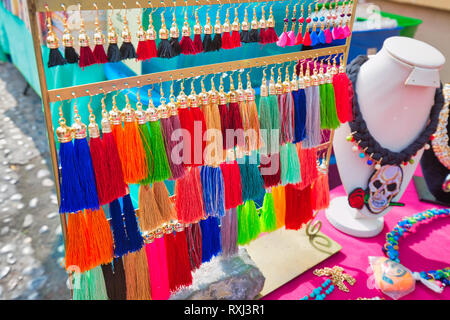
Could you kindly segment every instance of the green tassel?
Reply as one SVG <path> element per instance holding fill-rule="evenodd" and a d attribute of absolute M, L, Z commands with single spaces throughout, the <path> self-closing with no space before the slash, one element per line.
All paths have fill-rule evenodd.
<path fill-rule="evenodd" d="M 261 232 L 260 219 L 257 211 L 256 206 L 253 200 L 250 200 L 245 203 L 245 205 L 247 209 L 247 222 L 249 241 L 255 240 L 259 236 Z"/>
<path fill-rule="evenodd" d="M 284 186 L 288 184 L 296 184 L 301 182 L 300 163 L 295 145 L 291 143 L 288 143 L 280 147 L 281 178 L 281 184 Z"/>
<path fill-rule="evenodd" d="M 264 147 L 262 147 L 262 150 L 266 150 L 265 154 L 269 154 L 271 150 L 270 136 L 271 128 L 272 128 L 271 121 L 271 114 L 270 101 L 269 97 L 265 96 L 267 97 L 261 97 L 260 102 L 259 108 L 260 110 L 260 131 L 261 133 L 265 133 L 265 137 L 264 135 L 262 136 L 264 144 Z"/>
<path fill-rule="evenodd" d="M 274 201 L 272 193 L 266 193 L 266 194 L 264 198 L 262 210 L 261 231 L 264 232 L 271 232 L 276 230 L 277 226 L 275 208 Z"/>
<path fill-rule="evenodd" d="M 167 155 L 165 148 L 164 142 L 161 131 L 160 122 L 158 121 L 149 121 L 150 128 L 151 144 L 151 150 L 153 151 L 154 163 L 153 181 L 160 182 L 170 178 L 171 174 L 170 166 L 168 162 Z"/>
<path fill-rule="evenodd" d="M 102 270 L 100 266 L 97 267 L 83 273 L 74 273 L 73 280 L 74 284 L 73 289 L 73 300 L 108 300 L 108 298 L 104 279 Z"/>
<path fill-rule="evenodd" d="M 335 98 L 333 85 L 329 83 L 325 83 L 327 84 L 320 85 L 319 89 L 320 95 L 320 107 L 321 129 L 335 129 L 340 126 L 340 122 L 337 114 Z"/>
<path fill-rule="evenodd" d="M 238 237 L 237 240 L 238 245 L 243 245 L 248 244 L 250 240 L 249 238 L 247 222 L 247 212 L 246 208 L 244 203 L 244 205 L 239 205 L 237 208 L 238 233 Z"/>
<path fill-rule="evenodd" d="M 143 143 L 147 161 L 148 169 L 148 174 L 146 178 L 140 181 L 141 184 L 147 185 L 151 183 L 152 183 L 152 179 L 154 170 L 154 166 L 153 155 L 151 148 L 151 142 L 150 131 L 147 124 L 146 123 L 144 124 L 140 124 L 139 127 L 140 136 Z"/>

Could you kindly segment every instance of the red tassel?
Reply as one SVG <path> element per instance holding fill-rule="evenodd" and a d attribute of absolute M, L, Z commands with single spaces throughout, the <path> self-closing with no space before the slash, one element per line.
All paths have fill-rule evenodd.
<path fill-rule="evenodd" d="M 244 136 L 243 123 L 241 115 L 239 108 L 239 104 L 236 102 L 230 102 L 229 105 L 228 117 L 229 121 L 229 128 L 234 130 L 234 135 L 227 140 L 226 149 L 232 148 L 238 146 L 243 148 L 245 144 Z"/>
<path fill-rule="evenodd" d="M 328 175 L 325 173 L 320 173 L 318 178 L 313 184 L 311 192 L 311 202 L 313 210 L 320 210 L 328 208 L 330 199 L 329 194 L 329 188 Z"/>
<path fill-rule="evenodd" d="M 147 40 L 148 60 L 149 59 L 156 57 L 157 57 L 157 49 L 155 40 Z"/>
<path fill-rule="evenodd" d="M 203 45 L 202 41 L 201 36 L 200 34 L 195 34 L 194 37 L 194 42 L 193 42 L 196 53 L 200 53 L 204 51 Z"/>
<path fill-rule="evenodd" d="M 259 38 L 259 42 L 262 44 L 264 44 L 268 43 L 266 39 L 266 32 L 264 28 L 260 28 Z"/>
<path fill-rule="evenodd" d="M 225 49 L 232 49 L 233 47 L 232 45 L 230 32 L 223 32 L 222 37 L 222 48 Z"/>
<path fill-rule="evenodd" d="M 316 162 L 317 156 L 317 152 L 315 148 L 305 149 L 302 148 L 301 143 L 296 143 L 297 151 L 300 162 L 301 173 L 302 181 L 294 186 L 299 189 L 303 189 L 308 186 L 312 184 L 318 177 L 318 172 Z"/>
<path fill-rule="evenodd" d="M 304 39 L 303 41 L 302 31 L 302 27 L 300 27 L 295 41 L 295 45 L 299 45 L 303 44 L 303 43 Z"/>
<path fill-rule="evenodd" d="M 108 58 L 105 52 L 104 47 L 104 46 L 100 44 L 96 44 L 94 48 L 93 53 L 96 63 L 99 64 L 107 63 L 108 62 Z"/>
<path fill-rule="evenodd" d="M 103 132 L 103 141 L 104 153 L 105 159 L 109 159 L 107 160 L 109 170 L 108 172 L 109 176 L 111 197 L 114 200 L 123 197 L 127 192 L 127 186 L 124 181 L 121 161 L 119 155 L 117 146 L 112 132 L 107 133 Z"/>
<path fill-rule="evenodd" d="M 83 68 L 94 64 L 96 63 L 96 60 L 90 47 L 88 46 L 82 46 L 81 45 L 80 50 L 79 67 Z"/>
<path fill-rule="evenodd" d="M 150 59 L 147 40 L 142 40 L 144 41 L 139 41 L 138 44 L 136 53 L 137 55 L 137 60 L 142 61 L 146 61 L 144 60 Z"/>
<path fill-rule="evenodd" d="M 174 292 L 184 286 L 188 286 L 192 284 L 192 275 L 189 261 L 187 240 L 184 229 L 175 233 L 171 232 L 165 234 L 164 238 L 167 252 L 167 258 L 168 274 L 170 291 Z"/>
<path fill-rule="evenodd" d="M 313 211 L 311 205 L 311 188 L 307 187 L 302 190 L 296 189 L 293 185 L 289 184 L 285 187 L 286 206 L 285 227 L 286 229 L 297 230 L 301 228 L 301 226 L 309 221 L 313 218 Z"/>
<path fill-rule="evenodd" d="M 226 131 L 228 127 L 229 129 L 229 121 L 228 108 L 226 103 L 224 104 L 220 104 L 218 105 L 221 121 L 221 127 L 223 142 L 223 149 L 226 150 L 227 144 L 227 138 Z"/>
<path fill-rule="evenodd" d="M 200 181 L 200 174 L 197 167 L 192 167 L 194 168 L 188 169 L 184 177 L 176 180 L 175 189 L 176 198 L 175 203 L 178 218 L 178 222 L 188 224 L 197 222 L 204 217 L 201 186 Z"/>
<path fill-rule="evenodd" d="M 273 27 L 268 27 L 265 33 L 265 37 L 266 43 L 274 43 L 278 41 L 279 39 Z"/>
<path fill-rule="evenodd" d="M 206 146 L 206 142 L 203 138 L 207 129 L 205 120 L 204 115 L 202 111 L 199 107 L 190 107 L 190 111 L 192 115 L 194 127 L 193 142 L 191 146 L 192 150 L 191 154 L 193 155 L 193 164 L 197 166 L 198 165 L 204 165 L 204 157 L 203 157 Z M 201 132 L 197 129 L 201 127 Z"/>
<path fill-rule="evenodd" d="M 265 188 L 276 186 L 281 183 L 281 175 L 280 156 L 278 152 L 273 154 L 269 155 L 260 154 L 261 160 L 259 169 L 264 180 Z"/>
<path fill-rule="evenodd" d="M 108 204 L 114 200 L 112 193 L 110 189 L 112 187 L 109 178 L 109 170 L 102 141 L 100 137 L 91 137 L 89 141 L 90 150 L 95 176 L 99 204 L 102 205 Z"/>
<path fill-rule="evenodd" d="M 183 54 L 187 55 L 191 55 L 196 54 L 196 50 L 194 46 L 194 44 L 192 40 L 189 36 L 183 36 L 180 42 L 181 52 Z"/>
<path fill-rule="evenodd" d="M 239 31 L 234 30 L 233 32 L 232 30 L 231 39 L 232 47 L 234 48 L 241 47 L 241 42 L 240 35 Z"/>
<path fill-rule="evenodd" d="M 231 162 L 219 164 L 223 175 L 225 194 L 225 209 L 228 210 L 237 206 L 243 204 L 242 191 L 242 185 L 240 172 L 238 163 L 235 161 Z"/>
<path fill-rule="evenodd" d="M 335 94 L 336 108 L 337 114 L 340 121 L 342 123 L 348 122 L 353 120 L 353 111 L 352 102 L 350 99 L 350 88 L 349 90 L 350 81 L 345 73 L 340 73 L 333 76 L 333 85 Z"/>
<path fill-rule="evenodd" d="M 178 108 L 178 114 L 179 118 L 181 127 L 183 129 L 183 148 L 182 152 L 183 156 L 183 163 L 187 166 L 193 166 L 193 156 L 192 152 L 193 148 L 194 128 L 194 122 L 193 115 L 188 108 Z"/>
<path fill-rule="evenodd" d="M 312 42 L 308 28 L 307 29 L 305 35 L 303 39 L 303 45 L 306 46 L 311 46 Z"/>

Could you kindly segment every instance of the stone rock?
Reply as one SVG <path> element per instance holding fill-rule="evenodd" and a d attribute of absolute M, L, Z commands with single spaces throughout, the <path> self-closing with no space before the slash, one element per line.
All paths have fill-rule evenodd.
<path fill-rule="evenodd" d="M 47 280 L 47 276 L 42 276 L 35 278 L 31 280 L 28 284 L 28 288 L 33 291 L 41 289 L 43 287 Z"/>
<path fill-rule="evenodd" d="M 10 199 L 10 200 L 19 201 L 23 198 L 22 194 L 18 193 L 17 193 L 13 195 L 12 195 Z"/>
<path fill-rule="evenodd" d="M 26 255 L 30 255 L 34 253 L 34 249 L 30 246 L 27 246 L 22 249 L 22 254 Z"/>
<path fill-rule="evenodd" d="M 11 269 L 11 267 L 7 266 L 3 267 L 1 267 L 0 270 L 0 280 L 6 277 L 9 273 Z"/>
<path fill-rule="evenodd" d="M 221 256 L 213 258 L 210 262 L 202 264 L 200 268 L 193 273 L 193 285 L 183 288 L 170 297 L 171 300 L 249 300 L 253 299 L 260 293 L 264 286 L 265 278 L 261 272 L 256 266 L 244 248 L 240 248 L 239 253 L 231 257 L 227 258 Z"/>
<path fill-rule="evenodd" d="M 47 225 L 43 225 L 39 230 L 40 235 L 41 234 L 45 233 L 49 231 L 49 227 Z"/>
<path fill-rule="evenodd" d="M 16 288 L 16 287 L 18 283 L 18 279 L 12 279 L 8 282 L 7 286 L 9 291 L 10 291 Z"/>
<path fill-rule="evenodd" d="M 33 216 L 31 214 L 27 214 L 24 219 L 23 226 L 23 228 L 27 228 L 31 226 L 33 222 Z"/>
<path fill-rule="evenodd" d="M 10 229 L 8 228 L 10 227 L 6 226 L 2 228 L 0 232 L 0 235 L 6 235 L 8 234 Z"/>
<path fill-rule="evenodd" d="M 51 212 L 53 213 L 49 213 L 47 216 L 48 219 L 52 219 L 58 216 L 59 214 L 56 212 Z"/>
<path fill-rule="evenodd" d="M 33 169 L 34 167 L 35 169 L 35 165 L 33 164 L 29 164 L 25 166 L 25 170 L 29 171 Z"/>
<path fill-rule="evenodd" d="M 40 179 L 41 179 L 49 175 L 51 173 L 46 169 L 40 169 L 37 173 L 37 178 Z"/>
<path fill-rule="evenodd" d="M 14 251 L 16 248 L 15 244 L 10 243 L 8 244 L 7 244 L 0 249 L 0 253 L 5 254 L 3 253 L 8 253 Z"/>
<path fill-rule="evenodd" d="M 54 182 L 50 179 L 48 178 L 46 178 L 42 180 L 42 186 L 46 187 L 50 187 L 54 186 Z"/>
<path fill-rule="evenodd" d="M 0 284 L 0 298 L 2 298 L 3 292 L 3 288 Z"/>
<path fill-rule="evenodd" d="M 16 263 L 17 260 L 12 253 L 8 253 L 7 258 L 7 263 L 12 265 Z"/>
<path fill-rule="evenodd" d="M 38 203 L 38 198 L 36 197 L 34 198 L 32 198 L 29 202 L 29 207 L 32 208 L 36 207 Z"/>

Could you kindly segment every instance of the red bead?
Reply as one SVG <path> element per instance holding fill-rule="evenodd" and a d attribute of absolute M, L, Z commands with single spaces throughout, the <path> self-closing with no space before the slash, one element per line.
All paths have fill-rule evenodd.
<path fill-rule="evenodd" d="M 311 22 L 311 18 L 309 16 L 306 20 L 307 23 L 310 23 Z"/>
<path fill-rule="evenodd" d="M 328 15 L 327 18 L 328 19 L 330 20 L 332 17 L 331 15 Z"/>
<path fill-rule="evenodd" d="M 305 19 L 302 17 L 298 19 L 299 23 L 304 23 Z"/>
<path fill-rule="evenodd" d="M 430 138 L 430 140 L 435 140 L 433 139 L 435 138 L 433 134 Z"/>

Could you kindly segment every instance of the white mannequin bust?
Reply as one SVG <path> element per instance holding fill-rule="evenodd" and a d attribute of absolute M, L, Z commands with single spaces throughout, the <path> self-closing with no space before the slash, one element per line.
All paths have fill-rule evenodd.
<path fill-rule="evenodd" d="M 439 71 L 446 59 L 438 50 L 423 42 L 414 39 L 401 37 L 392 37 L 385 41 L 382 49 L 361 66 L 356 83 L 356 91 L 361 112 L 371 134 L 380 145 L 394 152 L 399 152 L 413 142 L 427 125 L 431 108 L 434 104 L 435 88 L 440 86 Z M 359 211 L 350 207 L 348 203 L 347 197 L 340 197 L 332 200 L 326 214 L 331 224 L 341 231 L 357 237 L 371 237 L 377 235 L 383 228 L 383 216 L 390 211 L 391 206 L 374 216 L 365 206 Z M 374 165 L 367 165 L 367 157 L 363 158 L 358 157 L 359 152 L 352 152 L 353 144 L 345 139 L 351 132 L 348 123 L 336 130 L 333 145 L 341 180 L 347 195 L 357 188 L 366 189 L 370 177 L 375 170 Z M 403 172 L 403 179 L 399 193 L 391 200 L 398 202 L 406 189 L 415 171 L 423 152 L 422 148 L 414 158 L 414 164 L 401 165 Z"/>

